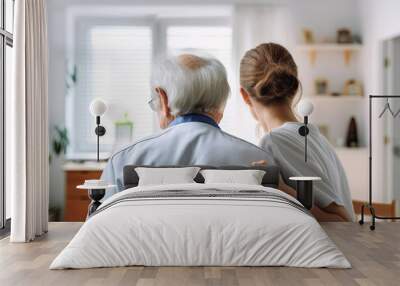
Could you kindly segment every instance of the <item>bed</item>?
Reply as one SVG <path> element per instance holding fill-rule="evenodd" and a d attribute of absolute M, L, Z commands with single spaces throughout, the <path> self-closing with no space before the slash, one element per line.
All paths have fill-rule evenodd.
<path fill-rule="evenodd" d="M 149 266 L 273 266 L 351 268 L 350 264 L 343 254 L 330 239 L 310 213 L 295 199 L 276 189 L 279 171 L 274 167 L 251 167 L 265 170 L 261 185 L 204 183 L 201 175 L 197 175 L 194 183 L 138 186 L 139 177 L 135 171 L 137 166 L 127 166 L 124 170 L 124 178 L 125 190 L 107 199 L 85 223 L 73 239 L 51 264 L 49 269 L 109 267 L 140 265 Z M 243 169 L 243 167 L 225 167 L 225 169 Z"/>

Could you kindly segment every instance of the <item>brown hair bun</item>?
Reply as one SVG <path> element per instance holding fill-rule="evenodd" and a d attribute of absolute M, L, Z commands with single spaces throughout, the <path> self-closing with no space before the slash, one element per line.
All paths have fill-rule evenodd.
<path fill-rule="evenodd" d="M 299 85 L 299 79 L 295 76 L 285 68 L 278 66 L 271 69 L 269 73 L 266 74 L 264 78 L 257 83 L 254 88 L 256 97 L 267 104 L 276 102 L 276 103 L 285 101 L 289 98 L 293 98 L 297 92 Z"/>
<path fill-rule="evenodd" d="M 265 105 L 291 103 L 299 88 L 300 84 L 297 75 L 297 66 L 289 52 L 283 46 L 273 43 L 262 44 L 253 49 L 247 51 L 241 62 L 240 69 L 240 80 L 242 87 L 246 89 L 252 96 Z"/>

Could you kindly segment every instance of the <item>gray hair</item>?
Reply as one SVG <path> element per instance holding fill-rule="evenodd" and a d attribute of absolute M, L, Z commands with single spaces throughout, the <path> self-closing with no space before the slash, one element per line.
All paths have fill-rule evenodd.
<path fill-rule="evenodd" d="M 225 68 L 220 61 L 214 58 L 206 57 L 201 57 L 189 54 L 186 54 L 178 56 L 170 57 L 164 60 L 153 67 L 151 82 L 152 94 L 152 98 L 158 102 L 159 98 L 155 98 L 155 88 L 159 87 L 165 91 L 168 97 L 169 106 L 172 114 L 176 116 L 194 112 L 205 113 L 209 112 L 220 111 L 224 108 L 230 92 L 230 88 L 227 79 L 227 74 Z"/>

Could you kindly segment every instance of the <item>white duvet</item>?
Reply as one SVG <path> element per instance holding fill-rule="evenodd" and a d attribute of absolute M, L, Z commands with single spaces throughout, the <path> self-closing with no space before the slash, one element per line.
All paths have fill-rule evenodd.
<path fill-rule="evenodd" d="M 299 204 L 295 199 L 275 189 L 251 185 L 213 184 L 182 184 L 174 185 L 138 187 L 126 190 L 111 197 L 100 206 L 99 211 L 86 222 L 68 245 L 51 264 L 50 269 L 106 267 L 126 266 L 131 265 L 160 266 L 279 266 L 349 268 L 350 264 L 313 217 L 297 207 L 278 201 L 259 198 L 234 197 L 189 197 L 157 198 L 126 200 L 121 199 L 137 192 L 179 190 L 206 192 L 208 188 L 220 191 L 233 191 L 260 190 Z"/>

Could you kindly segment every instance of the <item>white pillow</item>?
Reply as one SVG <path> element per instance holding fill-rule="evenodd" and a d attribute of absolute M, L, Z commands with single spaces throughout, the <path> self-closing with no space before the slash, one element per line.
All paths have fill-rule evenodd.
<path fill-rule="evenodd" d="M 194 179 L 198 173 L 200 169 L 199 167 L 165 168 L 154 168 L 142 167 L 138 167 L 134 169 L 137 173 L 139 178 L 138 186 L 156 185 L 175 184 L 194 183 Z"/>
<path fill-rule="evenodd" d="M 261 185 L 264 176 L 266 172 L 262 170 L 221 170 L 207 169 L 200 172 L 204 178 L 206 184 L 211 183 L 227 183 L 240 184 L 257 185 Z"/>

